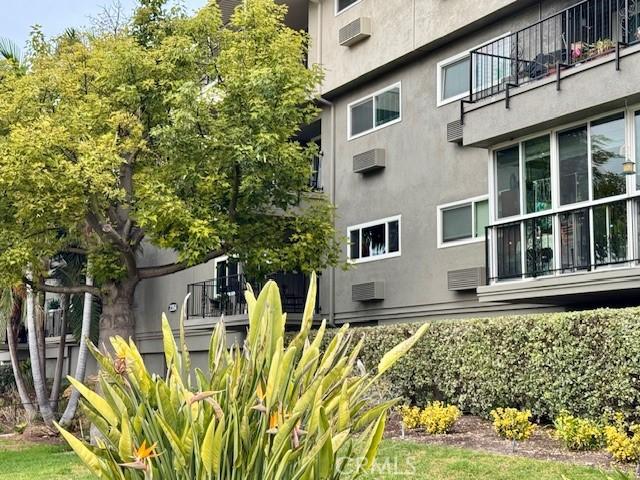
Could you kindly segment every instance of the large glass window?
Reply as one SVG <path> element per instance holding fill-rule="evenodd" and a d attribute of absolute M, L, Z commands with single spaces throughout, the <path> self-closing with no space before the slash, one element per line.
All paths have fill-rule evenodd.
<path fill-rule="evenodd" d="M 591 123 L 591 142 L 593 186 L 593 198 L 597 199 L 624 194 L 626 190 L 626 182 L 623 170 L 625 143 L 625 129 L 624 114 L 620 113 Z"/>
<path fill-rule="evenodd" d="M 483 238 L 485 234 L 485 228 L 489 221 L 489 217 L 488 200 L 483 199 L 458 202 L 454 205 L 446 205 L 438 207 L 439 211 L 441 226 L 441 244 L 445 244 L 460 241 Z"/>
<path fill-rule="evenodd" d="M 581 270 L 588 269 L 591 263 L 590 258 L 590 242 L 589 209 L 581 209 L 581 210 L 559 214 L 560 226 L 560 234 L 561 272 L 573 272 Z"/>
<path fill-rule="evenodd" d="M 441 96 L 440 101 L 444 102 L 450 99 L 458 98 L 468 95 L 470 78 L 470 55 L 464 57 L 441 66 L 441 83 L 440 87 L 441 91 Z"/>
<path fill-rule="evenodd" d="M 589 170 L 587 128 L 586 126 L 581 126 L 558 134 L 559 166 L 560 205 L 566 205 L 589 200 Z"/>
<path fill-rule="evenodd" d="M 399 217 L 394 217 L 390 219 L 373 222 L 348 228 L 348 234 L 350 242 L 348 251 L 350 261 L 364 261 L 399 255 L 400 251 L 400 221 Z"/>
<path fill-rule="evenodd" d="M 550 155 L 550 141 L 549 136 L 543 136 L 538 138 L 526 141 L 523 144 L 525 186 L 526 192 L 526 213 L 532 213 L 547 210 L 551 208 L 551 178 Z"/>
<path fill-rule="evenodd" d="M 517 145 L 512 147 L 496 152 L 496 169 L 497 201 L 497 214 L 498 218 L 502 218 L 520 214 L 520 197 L 519 164 L 519 146 Z"/>
<path fill-rule="evenodd" d="M 399 120 L 401 113 L 401 92 L 399 84 L 387 88 L 371 96 L 356 102 L 349 107 L 350 129 L 349 134 L 351 137 L 359 135 Z"/>
<path fill-rule="evenodd" d="M 522 273 L 521 254 L 521 236 L 520 223 L 498 227 L 496 230 L 497 264 L 498 274 L 498 279 L 511 279 L 520 277 Z"/>
<path fill-rule="evenodd" d="M 553 265 L 554 259 L 553 216 L 544 216 L 530 219 L 525 222 L 526 256 L 526 268 L 527 276 L 535 277 L 551 273 L 554 269 Z"/>
<path fill-rule="evenodd" d="M 594 247 L 595 264 L 599 265 L 623 262 L 627 260 L 627 224 L 626 201 L 615 202 L 615 203 L 593 206 L 593 213 Z"/>

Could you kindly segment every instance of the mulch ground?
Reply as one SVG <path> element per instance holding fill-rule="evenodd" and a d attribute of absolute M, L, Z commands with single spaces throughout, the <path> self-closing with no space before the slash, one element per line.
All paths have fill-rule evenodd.
<path fill-rule="evenodd" d="M 501 454 L 516 455 L 535 459 L 559 461 L 582 465 L 608 469 L 616 466 L 607 453 L 603 451 L 587 452 L 573 452 L 563 447 L 561 443 L 552 436 L 552 429 L 548 427 L 537 427 L 533 437 L 526 441 L 518 443 L 514 452 L 510 441 L 499 438 L 493 430 L 491 422 L 475 416 L 465 415 L 456 423 L 451 432 L 445 435 L 428 435 L 419 430 L 406 431 L 403 438 L 423 443 L 459 447 L 467 449 Z M 396 414 L 389 420 L 385 437 L 395 439 L 402 438 L 402 430 L 400 421 Z"/>

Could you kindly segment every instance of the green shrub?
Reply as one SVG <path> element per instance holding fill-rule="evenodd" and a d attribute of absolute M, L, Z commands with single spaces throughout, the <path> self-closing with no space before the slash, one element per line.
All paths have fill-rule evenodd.
<path fill-rule="evenodd" d="M 640 308 L 604 309 L 577 312 L 506 316 L 493 318 L 434 321 L 425 336 L 403 360 L 390 371 L 387 378 L 408 403 L 423 405 L 434 399 L 457 405 L 463 411 L 488 417 L 493 408 L 505 405 L 531 410 L 534 417 L 550 421 L 566 410 L 573 415 L 589 418 L 599 418 L 605 410 L 622 411 L 627 419 L 640 421 L 640 391 L 637 380 L 640 376 Z M 373 368 L 383 353 L 416 330 L 418 325 L 405 323 L 356 329 L 365 340 L 362 356 L 366 368 Z"/>
<path fill-rule="evenodd" d="M 446 405 L 438 400 L 427 405 L 422 411 L 420 415 L 420 424 L 428 434 L 444 434 L 449 432 L 461 415 L 459 408 L 453 405 Z"/>
<path fill-rule="evenodd" d="M 163 342 L 167 368 L 166 377 L 149 374 L 135 343 L 118 337 L 111 339 L 115 355 L 106 355 L 91 347 L 101 369 L 99 395 L 73 379 L 73 384 L 83 396 L 83 406 L 88 418 L 102 435 L 96 447 L 91 447 L 59 427 L 62 434 L 90 470 L 99 478 L 122 479 L 152 478 L 170 480 L 330 478 L 334 480 L 354 478 L 372 465 L 383 433 L 388 410 L 396 404 L 395 399 L 368 409 L 365 398 L 369 389 L 381 375 L 401 358 L 424 332 L 426 326 L 411 339 L 400 344 L 383 356 L 374 374 L 358 373 L 356 366 L 362 343 L 354 344 L 347 326 L 343 327 L 322 355 L 319 350 L 322 332 L 313 343 L 308 341 L 315 305 L 317 279 L 313 275 L 298 336 L 284 347 L 285 316 L 282 312 L 278 286 L 273 282 L 268 282 L 257 299 L 248 291 L 246 296 L 249 309 L 249 327 L 245 343 L 228 349 L 224 322 L 218 323 L 212 336 L 207 368 L 193 370 L 186 346 L 182 319 L 180 323 L 180 341 L 176 342 L 166 316 L 162 322 Z"/>
<path fill-rule="evenodd" d="M 602 447 L 604 438 L 604 432 L 600 423 L 592 420 L 573 416 L 565 411 L 560 414 L 554 421 L 555 430 L 555 435 L 568 449 L 576 451 L 589 450 L 596 450 Z"/>
<path fill-rule="evenodd" d="M 531 412 L 527 410 L 520 410 L 513 408 L 498 408 L 490 412 L 493 419 L 493 426 L 495 431 L 500 437 L 517 442 L 526 440 L 531 437 L 535 429 L 535 425 L 531 423 Z"/>
<path fill-rule="evenodd" d="M 13 372 L 12 368 L 10 364 L 6 364 L 4 365 L 0 365 L 0 394 L 3 394 L 12 390 L 15 388 L 15 381 Z"/>

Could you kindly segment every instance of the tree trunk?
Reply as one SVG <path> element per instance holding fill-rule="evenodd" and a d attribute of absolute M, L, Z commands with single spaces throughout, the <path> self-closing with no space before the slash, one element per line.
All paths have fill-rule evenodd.
<path fill-rule="evenodd" d="M 45 328 L 46 319 L 45 308 L 45 301 L 46 295 L 44 292 L 40 292 L 36 297 L 38 301 L 35 311 L 36 331 L 36 337 L 42 375 L 45 381 L 45 390 L 46 388 L 46 351 Z"/>
<path fill-rule="evenodd" d="M 36 301 L 35 295 L 30 285 L 27 285 L 26 305 L 27 315 L 28 340 L 34 386 L 37 400 L 41 415 L 46 424 L 52 425 L 54 420 L 53 412 L 50 406 L 48 396 L 46 390 L 46 380 L 43 376 L 43 372 L 40 363 L 40 358 L 36 333 L 36 321 L 35 317 Z"/>
<path fill-rule="evenodd" d="M 25 384 L 19 362 L 17 349 L 18 345 L 18 339 L 17 337 L 22 317 L 23 297 L 13 289 L 11 291 L 13 306 L 7 326 L 7 340 L 12 368 L 17 389 L 20 399 L 29 421 L 33 420 L 37 416 L 37 412 L 34 407 Z"/>
<path fill-rule="evenodd" d="M 81 335 L 76 370 L 74 378 L 83 383 L 85 379 L 86 367 L 88 356 L 88 350 L 87 343 L 90 335 L 93 299 L 91 293 L 85 293 L 84 298 L 82 322 Z M 80 395 L 78 391 L 74 388 L 66 408 L 59 422 L 61 426 L 68 427 L 75 415 L 77 408 Z M 86 281 L 86 285 L 93 285 L 92 277 L 87 276 Z"/>
<path fill-rule="evenodd" d="M 123 284 L 105 286 L 106 293 L 103 297 L 102 309 L 100 320 L 99 347 L 111 351 L 111 347 L 109 339 L 114 336 L 120 336 L 126 340 L 135 336 L 135 321 L 133 309 L 133 302 L 134 294 L 137 282 L 130 282 Z"/>
<path fill-rule="evenodd" d="M 58 351 L 55 370 L 53 380 L 53 384 L 50 397 L 51 408 L 57 412 L 62 380 L 63 368 L 65 360 L 66 339 L 67 325 L 67 319 L 69 300 L 69 296 L 66 294 L 62 294 L 60 298 L 61 316 L 60 334 Z"/>

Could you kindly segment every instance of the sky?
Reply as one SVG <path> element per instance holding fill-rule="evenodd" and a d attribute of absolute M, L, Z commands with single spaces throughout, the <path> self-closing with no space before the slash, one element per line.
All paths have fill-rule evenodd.
<path fill-rule="evenodd" d="M 59 34 L 69 27 L 81 27 L 90 24 L 90 18 L 96 16 L 105 5 L 111 5 L 113 0 L 0 0 L 1 11 L 0 18 L 0 37 L 8 38 L 23 49 L 28 39 L 32 25 L 37 24 L 42 26 L 45 35 L 52 36 Z M 207 0 L 182 0 L 183 4 L 191 11 L 205 4 Z M 133 0 L 119 0 L 128 15 L 137 2 Z"/>

